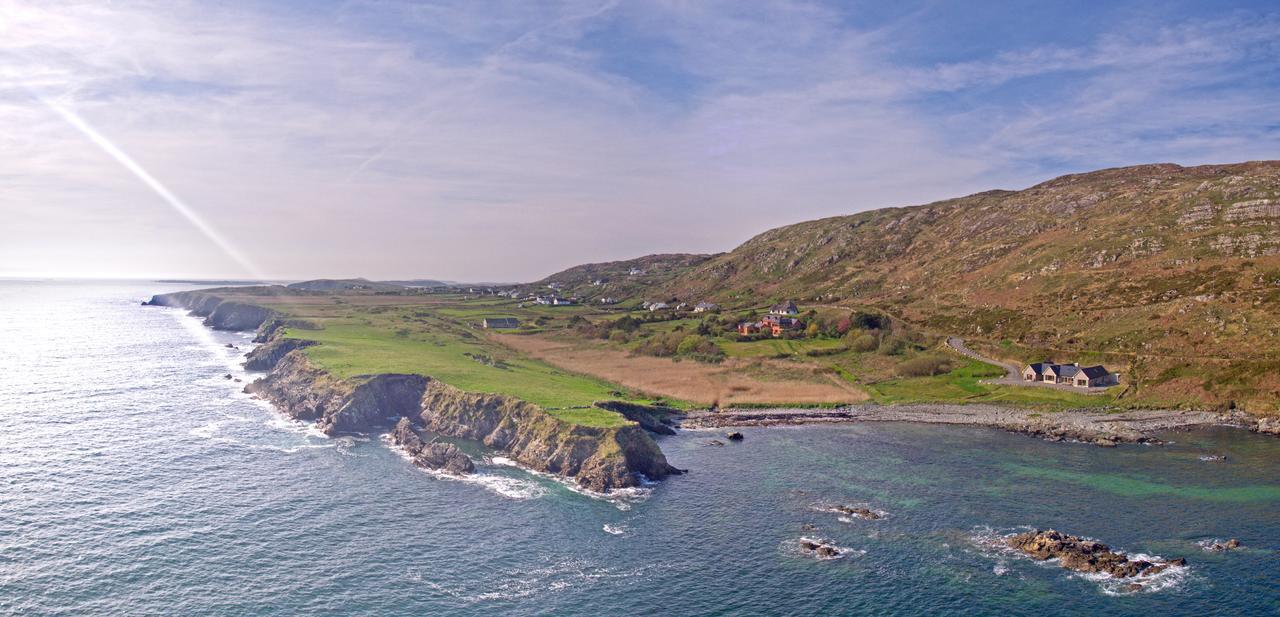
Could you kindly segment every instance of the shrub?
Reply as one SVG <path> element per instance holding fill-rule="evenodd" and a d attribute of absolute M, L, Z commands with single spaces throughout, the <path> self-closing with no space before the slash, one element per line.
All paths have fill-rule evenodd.
<path fill-rule="evenodd" d="M 877 336 L 873 334 L 861 334 L 851 338 L 849 345 L 850 349 L 856 352 L 864 353 L 877 350 L 880 345 L 880 342 Z"/>
<path fill-rule="evenodd" d="M 939 375 L 949 372 L 952 368 L 951 360 L 947 357 L 934 355 L 926 355 L 910 359 L 899 363 L 896 369 L 898 375 L 905 377 L 918 377 Z"/>
<path fill-rule="evenodd" d="M 614 330 L 608 335 L 608 340 L 613 343 L 624 344 L 630 341 L 630 337 L 626 331 L 618 330 Z"/>
<path fill-rule="evenodd" d="M 681 355 L 686 355 L 695 352 L 697 348 L 702 342 L 706 341 L 706 339 L 698 335 L 690 335 L 685 337 L 678 346 L 676 352 Z"/>
<path fill-rule="evenodd" d="M 877 352 L 883 355 L 896 355 L 901 354 L 905 347 L 906 343 L 899 337 L 892 335 L 886 335 L 881 337 Z"/>

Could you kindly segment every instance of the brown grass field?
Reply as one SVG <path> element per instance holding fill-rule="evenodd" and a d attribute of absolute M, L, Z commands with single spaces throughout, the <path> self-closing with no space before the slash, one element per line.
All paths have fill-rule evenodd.
<path fill-rule="evenodd" d="M 587 343 L 553 339 L 540 336 L 493 334 L 491 338 L 522 354 L 536 358 L 565 370 L 593 376 L 642 392 L 708 405 L 715 403 L 725 407 L 740 404 L 825 404 L 857 402 L 869 398 L 865 392 L 811 366 L 760 359 L 747 360 L 730 359 L 720 364 L 707 364 L 688 360 L 677 362 L 667 358 L 633 355 L 624 351 L 604 348 Z"/>

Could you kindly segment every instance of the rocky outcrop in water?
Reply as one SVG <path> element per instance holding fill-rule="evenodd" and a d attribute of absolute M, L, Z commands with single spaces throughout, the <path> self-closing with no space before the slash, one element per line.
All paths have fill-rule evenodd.
<path fill-rule="evenodd" d="M 404 448 L 416 465 L 429 469 L 439 470 L 459 475 L 474 473 L 474 464 L 469 457 L 453 444 L 434 442 L 424 442 L 413 427 L 412 422 L 407 418 L 401 418 L 391 433 L 392 442 Z"/>
<path fill-rule="evenodd" d="M 1112 551 L 1106 544 L 1069 535 L 1051 529 L 1034 531 L 1013 535 L 1006 540 L 1008 545 L 1040 561 L 1058 559 L 1062 568 L 1085 573 L 1104 573 L 1116 578 L 1126 578 L 1156 574 L 1172 566 L 1182 566 L 1186 564 L 1185 558 L 1155 563 L 1145 560 L 1130 560 L 1126 555 Z"/>
<path fill-rule="evenodd" d="M 852 517 L 860 518 L 866 520 L 878 520 L 882 518 L 882 515 L 866 507 L 856 506 L 841 505 L 834 508 L 839 512 Z"/>
<path fill-rule="evenodd" d="M 816 557 L 823 559 L 835 559 L 843 554 L 840 548 L 832 544 L 822 541 L 814 540 L 807 538 L 802 538 L 799 542 L 801 550 Z"/>
<path fill-rule="evenodd" d="M 1205 550 L 1215 552 L 1222 552 L 1234 550 L 1242 548 L 1242 544 L 1237 538 L 1232 538 L 1226 541 L 1213 541 L 1205 544 L 1204 546 Z"/>

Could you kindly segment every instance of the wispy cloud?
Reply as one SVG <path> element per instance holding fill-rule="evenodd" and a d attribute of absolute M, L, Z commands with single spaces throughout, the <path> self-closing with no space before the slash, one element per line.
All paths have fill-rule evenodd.
<path fill-rule="evenodd" d="M 529 278 L 572 263 L 665 250 L 724 250 L 760 230 L 806 218 L 922 201 L 998 186 L 1025 185 L 1054 174 L 1110 165 L 1168 160 L 1189 163 L 1271 156 L 1280 144 L 1278 82 L 1280 19 L 1264 10 L 1138 17 L 1068 40 L 993 49 L 916 62 L 898 53 L 921 11 L 863 25 L 856 7 L 773 2 L 751 4 L 702 2 L 418 3 L 367 0 L 305 11 L 190 2 L 53 3 L 0 1 L 0 211 L 21 234 L 0 246 L 0 263 L 11 272 L 241 274 L 239 265 L 28 93 L 57 98 L 143 166 L 272 275 L 433 276 L 496 279 Z"/>

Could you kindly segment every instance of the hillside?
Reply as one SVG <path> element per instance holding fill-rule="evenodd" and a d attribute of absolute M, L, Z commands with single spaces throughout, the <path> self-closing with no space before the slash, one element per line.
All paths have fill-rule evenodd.
<path fill-rule="evenodd" d="M 1187 168 L 1170 164 L 1135 166 L 1060 177 L 1020 191 L 992 191 L 920 206 L 884 209 L 801 223 L 764 232 L 731 252 L 704 259 L 666 282 L 632 295 L 665 295 L 692 301 L 714 299 L 729 307 L 755 305 L 790 296 L 810 305 L 876 308 L 933 333 L 964 336 L 985 351 L 1012 360 L 1091 358 L 1113 364 L 1148 398 L 1172 403 L 1232 405 L 1275 412 L 1280 392 L 1280 160 Z M 587 265 L 567 272 L 592 272 Z"/>
<path fill-rule="evenodd" d="M 713 257 L 709 255 L 691 254 L 657 254 L 629 260 L 580 265 L 554 274 L 532 284 L 531 291 L 543 289 L 552 284 L 558 284 L 561 293 L 567 296 L 577 296 L 590 300 L 606 297 L 627 298 L 645 294 L 652 290 L 661 289 L 671 284 L 673 280 Z"/>

